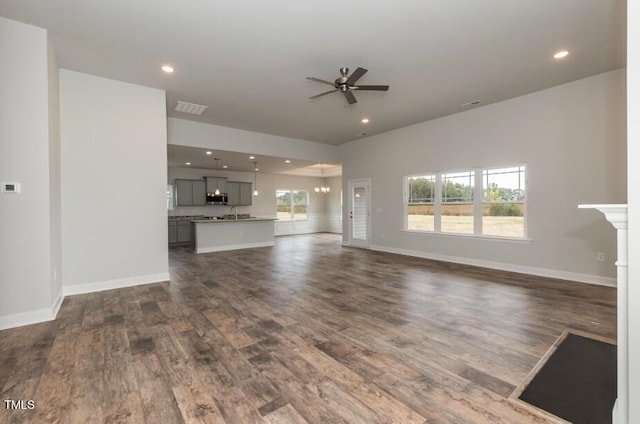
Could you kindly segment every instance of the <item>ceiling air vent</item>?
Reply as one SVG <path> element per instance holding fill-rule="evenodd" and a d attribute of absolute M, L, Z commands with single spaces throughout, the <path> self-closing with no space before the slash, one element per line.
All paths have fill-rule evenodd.
<path fill-rule="evenodd" d="M 178 100 L 175 109 L 176 111 L 181 112 L 198 115 L 201 115 L 208 106 L 201 105 L 190 103 L 179 101 Z"/>

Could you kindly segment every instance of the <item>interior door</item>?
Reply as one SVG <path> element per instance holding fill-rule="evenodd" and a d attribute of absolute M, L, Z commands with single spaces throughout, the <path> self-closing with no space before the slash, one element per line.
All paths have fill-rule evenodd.
<path fill-rule="evenodd" d="M 349 189 L 350 209 L 349 213 L 350 223 L 350 245 L 356 247 L 370 248 L 371 243 L 370 239 L 371 225 L 370 209 L 371 201 L 370 197 L 371 187 L 370 180 L 353 180 L 349 182 Z"/>

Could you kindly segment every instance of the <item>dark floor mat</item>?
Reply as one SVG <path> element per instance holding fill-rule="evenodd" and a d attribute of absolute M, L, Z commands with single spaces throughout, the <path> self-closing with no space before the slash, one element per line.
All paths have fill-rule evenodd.
<path fill-rule="evenodd" d="M 611 413 L 616 398 L 617 362 L 616 346 L 608 343 L 572 334 L 568 334 L 553 353 L 519 397 L 521 400 L 576 424 L 602 424 L 611 423 Z"/>

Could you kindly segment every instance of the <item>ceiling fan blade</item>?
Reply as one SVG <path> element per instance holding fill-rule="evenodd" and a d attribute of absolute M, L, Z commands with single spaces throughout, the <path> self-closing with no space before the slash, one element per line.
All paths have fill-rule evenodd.
<path fill-rule="evenodd" d="M 309 99 L 313 99 L 332 93 L 338 91 L 337 89 L 333 89 L 335 90 L 330 90 L 313 96 L 309 97 Z"/>
<path fill-rule="evenodd" d="M 358 102 L 357 101 L 354 95 L 349 91 L 344 91 L 343 93 L 347 100 L 349 104 L 353 104 Z"/>
<path fill-rule="evenodd" d="M 353 85 L 358 80 L 366 73 L 368 72 L 368 70 L 364 68 L 359 67 L 348 77 L 347 82 L 349 85 Z"/>
<path fill-rule="evenodd" d="M 331 82 L 317 78 L 313 77 L 306 77 L 306 79 L 321 83 L 326 84 L 333 86 L 335 86 L 335 84 Z"/>
<path fill-rule="evenodd" d="M 382 91 L 388 91 L 389 87 L 388 85 L 361 85 L 352 87 L 350 88 L 356 90 L 361 90 Z"/>

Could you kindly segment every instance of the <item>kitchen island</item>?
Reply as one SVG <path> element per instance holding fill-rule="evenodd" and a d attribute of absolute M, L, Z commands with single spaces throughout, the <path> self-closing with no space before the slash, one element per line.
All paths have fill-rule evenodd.
<path fill-rule="evenodd" d="M 265 218 L 251 217 L 253 218 L 235 219 L 202 219 L 192 220 L 192 250 L 196 253 L 207 253 L 221 251 L 260 247 L 273 246 L 275 238 L 274 224 L 275 218 Z"/>

